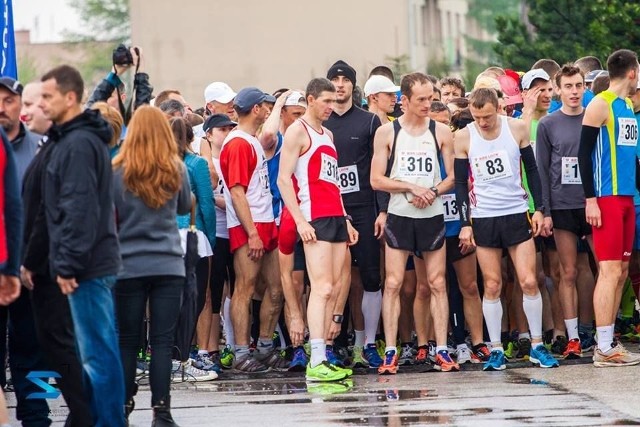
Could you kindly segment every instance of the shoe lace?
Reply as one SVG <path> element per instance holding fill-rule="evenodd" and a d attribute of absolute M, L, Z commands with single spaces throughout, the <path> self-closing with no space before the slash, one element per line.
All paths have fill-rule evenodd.
<path fill-rule="evenodd" d="M 393 359 L 395 355 L 395 351 L 391 350 L 385 353 L 385 365 L 389 365 L 393 363 Z"/>

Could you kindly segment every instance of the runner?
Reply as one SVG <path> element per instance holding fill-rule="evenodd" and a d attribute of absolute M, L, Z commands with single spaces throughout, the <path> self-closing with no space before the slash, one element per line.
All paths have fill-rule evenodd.
<path fill-rule="evenodd" d="M 439 81 L 441 93 L 441 102 L 446 105 L 451 100 L 455 98 L 465 97 L 465 87 L 463 83 L 459 78 L 453 77 L 444 77 Z"/>
<path fill-rule="evenodd" d="M 532 340 L 530 361 L 543 367 L 555 367 L 559 364 L 548 352 L 542 342 L 542 298 L 538 288 L 535 271 L 535 246 L 531 237 L 539 234 L 542 228 L 544 207 L 542 203 L 539 177 L 527 127 L 523 122 L 498 115 L 498 98 L 494 89 L 479 88 L 473 91 L 470 97 L 470 110 L 475 121 L 455 134 L 455 160 L 456 196 L 460 212 L 462 227 L 459 237 L 461 244 L 477 246 L 477 256 L 484 279 L 483 311 L 492 347 L 490 358 L 484 365 L 483 370 L 505 370 L 505 358 L 500 336 L 503 311 L 500 299 L 502 285 L 501 258 L 503 250 L 507 249 L 512 260 L 523 292 L 523 304 Z M 528 216 L 527 195 L 523 188 L 519 172 L 522 158 L 530 178 L 536 210 L 530 223 Z M 470 196 L 468 184 L 470 166 L 473 189 Z"/>
<path fill-rule="evenodd" d="M 387 123 L 391 121 L 390 115 L 393 114 L 397 100 L 396 93 L 400 88 L 396 85 L 387 77 L 379 75 L 373 75 L 366 81 L 364 88 L 364 94 L 367 99 L 369 112 L 376 114 L 382 123 Z"/>
<path fill-rule="evenodd" d="M 328 79 L 318 78 L 310 81 L 306 90 L 308 107 L 302 118 L 291 126 L 286 134 L 281 157 L 280 171 L 278 181 L 285 205 L 294 219 L 298 233 L 303 241 L 311 289 L 307 311 L 310 336 L 311 358 L 306 369 L 306 378 L 310 381 L 332 381 L 341 380 L 351 375 L 351 370 L 343 369 L 331 364 L 327 360 L 325 341 L 332 323 L 343 323 L 342 314 L 335 314 L 335 305 L 340 286 L 340 279 L 346 253 L 346 243 L 354 244 L 357 240 L 357 233 L 347 222 L 338 184 L 338 168 L 337 155 L 332 139 L 332 134 L 321 125 L 331 114 L 336 99 L 335 88 Z M 300 206 L 298 203 L 291 176 L 295 175 L 299 190 Z"/>

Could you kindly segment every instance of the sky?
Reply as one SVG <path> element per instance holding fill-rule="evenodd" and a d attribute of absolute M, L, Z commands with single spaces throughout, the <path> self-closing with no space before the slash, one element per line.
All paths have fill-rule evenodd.
<path fill-rule="evenodd" d="M 73 30 L 78 27 L 80 22 L 79 18 L 73 9 L 68 6 L 68 0 L 13 0 L 14 30 L 20 30 L 27 29 L 31 31 L 31 43 L 57 42 L 62 41 L 62 30 Z"/>

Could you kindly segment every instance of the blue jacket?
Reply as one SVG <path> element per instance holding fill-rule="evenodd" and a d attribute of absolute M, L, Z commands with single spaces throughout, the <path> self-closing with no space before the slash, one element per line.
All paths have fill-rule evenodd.
<path fill-rule="evenodd" d="M 184 162 L 187 168 L 192 192 L 196 198 L 196 228 L 204 233 L 207 237 L 212 248 L 215 248 L 216 236 L 216 216 L 212 184 L 208 164 L 205 159 L 191 153 L 187 153 L 184 158 Z M 190 214 L 177 216 L 178 228 L 188 228 L 190 223 Z"/>

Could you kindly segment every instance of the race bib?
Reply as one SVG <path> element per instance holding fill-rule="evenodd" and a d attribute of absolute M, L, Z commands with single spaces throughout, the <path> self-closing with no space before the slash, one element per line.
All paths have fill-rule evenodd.
<path fill-rule="evenodd" d="M 474 179 L 481 182 L 489 182 L 513 176 L 507 152 L 503 150 L 479 157 L 473 159 L 473 163 Z"/>
<path fill-rule="evenodd" d="M 338 181 L 338 172 L 337 159 L 325 153 L 321 153 L 321 167 L 319 179 L 326 181 L 339 186 Z"/>
<path fill-rule="evenodd" d="M 578 159 L 577 157 L 562 157 L 562 167 L 561 184 L 582 184 L 579 168 Z"/>
<path fill-rule="evenodd" d="M 444 221 L 447 222 L 459 220 L 459 213 L 455 196 L 455 194 L 444 194 L 440 196 L 444 209 Z"/>
<path fill-rule="evenodd" d="M 638 138 L 638 124 L 636 118 L 629 118 L 619 117 L 618 120 L 618 136 L 617 145 L 630 146 L 636 146 Z"/>
<path fill-rule="evenodd" d="M 434 159 L 429 153 L 422 151 L 400 151 L 398 158 L 398 175 L 400 178 L 419 177 L 429 178 L 433 179 L 434 175 Z"/>
<path fill-rule="evenodd" d="M 356 165 L 351 165 L 338 168 L 339 186 L 342 194 L 346 194 L 360 191 L 359 180 L 358 173 Z"/>
<path fill-rule="evenodd" d="M 268 170 L 265 161 L 265 164 L 260 168 L 258 172 L 259 180 L 261 191 L 261 195 L 264 196 L 270 194 L 270 185 L 269 181 Z"/>

